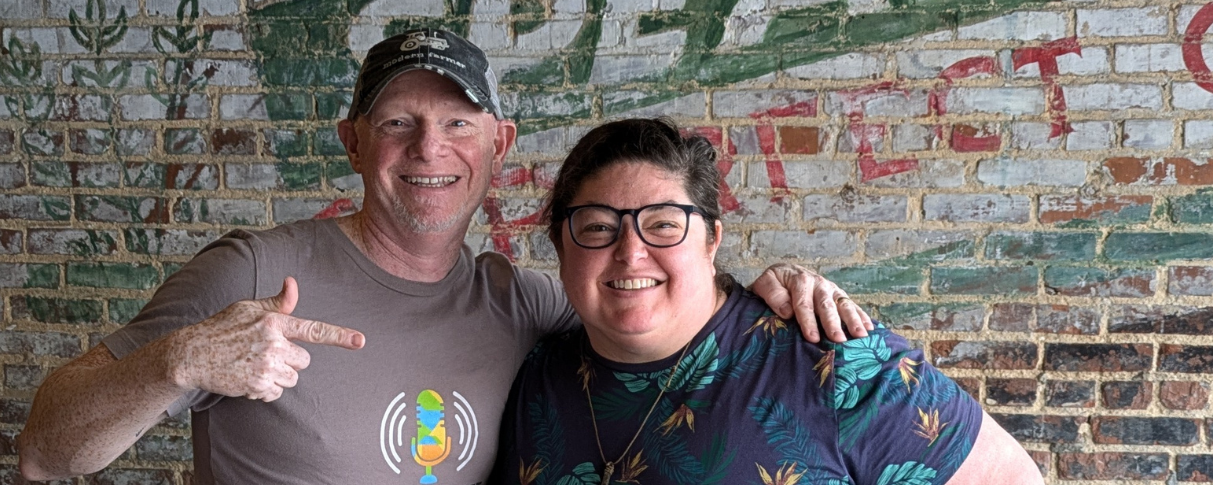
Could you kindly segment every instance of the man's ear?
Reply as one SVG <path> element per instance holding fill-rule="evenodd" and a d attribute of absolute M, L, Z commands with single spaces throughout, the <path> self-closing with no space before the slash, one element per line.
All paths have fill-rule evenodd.
<path fill-rule="evenodd" d="M 496 173 L 500 172 L 505 158 L 509 151 L 515 143 L 517 134 L 517 128 L 515 124 L 512 120 L 506 119 L 496 121 L 496 131 L 494 141 L 494 151 L 493 172 Z"/>
<path fill-rule="evenodd" d="M 338 124 L 338 134 L 340 139 L 344 146 L 353 171 L 360 174 L 360 162 L 358 148 L 358 137 L 356 129 L 355 122 L 348 119 L 343 119 Z"/>

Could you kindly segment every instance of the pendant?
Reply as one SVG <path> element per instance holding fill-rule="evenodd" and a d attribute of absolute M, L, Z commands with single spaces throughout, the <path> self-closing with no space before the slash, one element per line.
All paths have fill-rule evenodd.
<path fill-rule="evenodd" d="M 611 478 L 610 478 L 613 473 L 615 464 L 613 462 L 609 462 L 605 464 L 602 478 L 601 485 L 609 485 Z"/>

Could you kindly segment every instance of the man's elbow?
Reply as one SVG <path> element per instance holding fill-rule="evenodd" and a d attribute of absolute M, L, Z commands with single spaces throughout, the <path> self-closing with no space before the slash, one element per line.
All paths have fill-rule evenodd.
<path fill-rule="evenodd" d="M 24 479 L 31 481 L 44 481 L 68 478 L 74 476 L 91 473 L 102 470 L 105 465 L 84 469 L 80 469 L 72 463 L 68 463 L 66 467 L 58 466 L 47 457 L 37 445 L 33 443 L 28 431 L 17 436 L 18 456 L 18 471 Z"/>

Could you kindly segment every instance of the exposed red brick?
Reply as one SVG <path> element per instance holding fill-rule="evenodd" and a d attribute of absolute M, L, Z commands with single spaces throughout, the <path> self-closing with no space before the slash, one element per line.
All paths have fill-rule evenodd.
<path fill-rule="evenodd" d="M 1148 158 L 1117 157 L 1105 160 L 1104 166 L 1117 184 L 1128 184 L 1136 182 L 1142 178 L 1147 172 L 1147 166 Z"/>
<path fill-rule="evenodd" d="M 1208 387 L 1203 383 L 1191 381 L 1167 381 L 1160 384 L 1159 392 L 1159 400 L 1166 408 L 1180 410 L 1191 410 L 1204 409 L 1208 402 Z"/>
<path fill-rule="evenodd" d="M 1034 307 L 1033 305 L 1023 304 L 994 304 L 989 321 L 989 328 L 992 330 L 1018 332 L 1025 332 L 1029 331 Z"/>
<path fill-rule="evenodd" d="M 1028 453 L 1031 458 L 1036 462 L 1042 476 L 1048 476 L 1053 464 L 1054 458 L 1053 454 L 1047 451 L 1033 451 L 1029 450 Z"/>
<path fill-rule="evenodd" d="M 960 388 L 970 395 L 975 400 L 980 400 L 980 396 L 981 380 L 977 378 L 956 378 L 954 380 Z"/>
<path fill-rule="evenodd" d="M 1149 382 L 1131 381 L 1107 382 L 1102 385 L 1101 391 L 1103 406 L 1112 409 L 1144 409 L 1148 407 L 1153 389 L 1153 384 Z"/>
<path fill-rule="evenodd" d="M 820 129 L 817 127 L 783 126 L 778 128 L 781 141 L 781 152 L 785 154 L 799 154 L 810 155 L 820 153 L 821 149 L 821 140 Z"/>
<path fill-rule="evenodd" d="M 1166 454 L 1120 453 L 1059 453 L 1058 458 L 1058 477 L 1065 479 L 1088 480 L 1161 480 L 1167 478 L 1169 459 Z"/>
<path fill-rule="evenodd" d="M 1040 222 L 1046 224 L 1066 222 L 1074 220 L 1099 220 L 1118 213 L 1126 208 L 1153 204 L 1153 197 L 1146 195 L 1126 195 L 1122 196 L 1091 198 L 1085 198 L 1078 196 L 1073 196 L 1057 199 L 1046 206 L 1043 202 L 1039 216 Z"/>
<path fill-rule="evenodd" d="M 1132 184 L 1136 183 L 1154 185 L 1171 182 L 1180 185 L 1213 185 L 1213 163 L 1198 163 L 1192 159 L 1174 157 L 1162 159 L 1120 157 L 1105 159 L 1104 166 L 1117 184 Z"/>
<path fill-rule="evenodd" d="M 980 128 L 971 126 L 966 124 L 958 124 L 953 127 L 952 132 L 951 145 L 954 151 L 959 152 L 971 152 L 994 151 L 998 150 L 1001 144 L 1001 139 L 996 130 L 992 131 L 987 127 L 984 126 Z"/>

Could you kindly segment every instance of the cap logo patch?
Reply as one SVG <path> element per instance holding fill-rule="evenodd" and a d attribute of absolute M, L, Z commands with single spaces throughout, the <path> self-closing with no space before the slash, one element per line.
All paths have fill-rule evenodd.
<path fill-rule="evenodd" d="M 433 36 L 427 37 L 425 32 L 416 32 L 408 35 L 404 42 L 400 46 L 400 51 L 405 51 L 416 50 L 423 46 L 427 46 L 437 50 L 445 50 L 449 45 L 447 41 L 437 36 Z"/>

